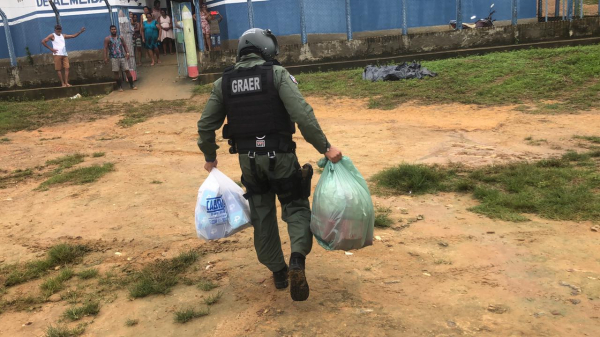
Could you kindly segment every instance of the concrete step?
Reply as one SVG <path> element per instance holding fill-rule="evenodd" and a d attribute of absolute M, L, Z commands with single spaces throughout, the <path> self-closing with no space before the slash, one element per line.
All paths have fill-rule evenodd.
<path fill-rule="evenodd" d="M 103 83 L 98 83 L 78 85 L 74 85 L 70 87 L 50 87 L 46 88 L 24 89 L 18 90 L 0 91 L 0 101 L 5 100 L 35 100 L 52 99 L 72 97 L 78 94 L 84 96 L 105 95 L 110 93 L 114 88 L 116 82 L 105 82 Z"/>

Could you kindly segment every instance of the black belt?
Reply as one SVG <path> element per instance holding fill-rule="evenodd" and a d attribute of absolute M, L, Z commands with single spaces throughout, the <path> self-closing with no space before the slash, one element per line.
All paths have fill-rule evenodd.
<path fill-rule="evenodd" d="M 258 155 L 268 155 L 272 153 L 294 153 L 297 145 L 292 141 L 291 137 L 267 135 L 263 137 L 246 138 L 236 139 L 233 143 L 237 153 L 252 153 Z"/>

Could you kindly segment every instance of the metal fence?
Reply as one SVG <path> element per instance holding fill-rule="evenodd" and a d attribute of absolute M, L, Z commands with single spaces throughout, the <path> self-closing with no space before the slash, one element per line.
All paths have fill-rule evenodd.
<path fill-rule="evenodd" d="M 600 8 L 600 0 L 368 0 L 239 0 L 233 1 L 211 0 L 190 0 L 195 10 L 204 1 L 211 10 L 218 10 L 224 18 L 220 30 L 221 40 L 237 40 L 243 31 L 253 27 L 270 28 L 278 36 L 300 36 L 301 43 L 307 43 L 310 36 L 318 36 L 322 41 L 331 38 L 352 40 L 362 33 L 388 31 L 399 34 L 408 34 L 411 28 L 448 25 L 450 20 L 457 20 L 457 30 L 462 28 L 461 22 L 469 23 L 488 15 L 490 5 L 494 2 L 494 19 L 515 25 L 518 19 L 536 19 L 540 21 L 569 20 L 586 15 L 598 15 Z M 123 6 L 110 6 L 109 1 L 104 0 L 105 6 L 94 10 L 95 15 L 85 15 L 85 19 L 74 19 L 78 13 L 71 11 L 61 11 L 61 7 L 53 5 L 53 0 L 47 0 L 53 9 L 26 22 L 21 18 L 8 18 L 0 5 L 0 58 L 10 59 L 11 65 L 16 66 L 18 57 L 46 53 L 39 40 L 51 32 L 39 27 L 52 27 L 60 21 L 66 34 L 77 33 L 84 22 L 87 29 L 85 35 L 69 42 L 70 50 L 102 49 L 101 41 L 108 33 L 108 25 L 118 23 L 118 10 L 141 12 L 141 7 Z M 197 34 L 198 49 L 204 51 L 203 35 Z M 197 32 L 202 31 L 199 14 L 196 23 Z"/>

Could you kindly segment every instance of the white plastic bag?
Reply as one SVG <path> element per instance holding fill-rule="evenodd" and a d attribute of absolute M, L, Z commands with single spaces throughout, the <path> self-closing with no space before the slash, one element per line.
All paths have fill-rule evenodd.
<path fill-rule="evenodd" d="M 208 177 L 200 187 L 198 193 L 198 197 L 195 212 L 195 219 L 196 229 L 198 237 L 208 240 L 213 240 L 227 237 L 250 226 L 250 211 L 248 201 L 243 197 L 244 191 L 235 182 L 217 169 L 213 168 Z"/>

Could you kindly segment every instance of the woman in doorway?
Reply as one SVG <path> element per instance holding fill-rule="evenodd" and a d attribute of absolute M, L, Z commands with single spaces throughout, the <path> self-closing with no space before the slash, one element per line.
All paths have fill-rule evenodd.
<path fill-rule="evenodd" d="M 161 39 L 161 43 L 163 46 L 163 52 L 166 57 L 167 54 L 167 46 L 170 54 L 174 54 L 173 51 L 173 39 L 174 41 L 173 27 L 171 19 L 166 13 L 166 9 L 161 9 L 161 15 L 159 19 L 159 23 L 161 27 L 162 31 Z"/>
<path fill-rule="evenodd" d="M 211 34 L 209 21 L 213 18 L 212 17 L 207 8 L 207 6 L 204 2 L 201 6 L 200 16 L 201 18 L 201 25 L 202 31 L 204 38 L 205 49 L 206 51 L 210 51 L 211 50 L 210 35 Z"/>
<path fill-rule="evenodd" d="M 146 15 L 147 21 L 143 22 L 143 29 L 141 30 L 142 40 L 143 43 L 148 55 L 152 59 L 151 66 L 155 65 L 155 62 L 160 64 L 158 47 L 160 46 L 161 27 L 157 22 L 152 15 Z"/>
<path fill-rule="evenodd" d="M 141 29 L 141 25 L 138 21 L 138 16 L 131 12 L 130 11 L 130 15 L 134 29 L 133 36 L 133 43 L 135 51 L 136 64 L 139 66 L 142 64 L 142 40 L 140 31 Z"/>

